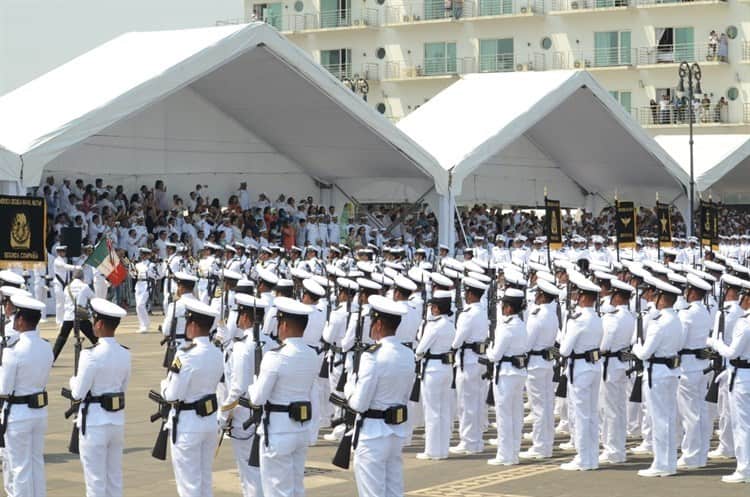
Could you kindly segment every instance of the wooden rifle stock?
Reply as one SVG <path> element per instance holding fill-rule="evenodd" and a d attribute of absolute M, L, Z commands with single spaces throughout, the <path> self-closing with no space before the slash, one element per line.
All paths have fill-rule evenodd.
<path fill-rule="evenodd" d="M 633 387 L 628 401 L 635 403 L 642 403 L 643 366 L 643 362 L 636 358 L 635 358 L 631 370 L 636 372 L 636 376 L 633 383 Z M 636 331 L 638 343 L 643 343 L 643 319 L 641 305 L 641 295 L 638 288 L 636 288 L 636 315 L 637 313 Z"/>

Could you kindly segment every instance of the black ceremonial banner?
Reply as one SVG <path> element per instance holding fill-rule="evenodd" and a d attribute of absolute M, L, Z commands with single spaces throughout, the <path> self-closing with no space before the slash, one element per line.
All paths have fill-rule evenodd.
<path fill-rule="evenodd" d="M 635 207 L 633 202 L 626 202 L 616 201 L 616 229 L 618 248 L 627 248 L 634 249 L 636 240 L 637 228 Z"/>
<path fill-rule="evenodd" d="M 0 261 L 7 263 L 29 263 L 46 262 L 46 203 L 44 198 L 37 197 L 15 196 L 0 195 L 0 226 L 2 226 L 2 233 L 7 233 L 7 236 L 0 237 Z"/>
<path fill-rule="evenodd" d="M 700 229 L 701 247 L 712 247 L 718 239 L 718 231 L 717 210 L 712 201 L 706 201 L 700 200 Z"/>
<path fill-rule="evenodd" d="M 664 248 L 667 247 L 671 247 L 672 243 L 672 230 L 669 204 L 666 204 L 657 202 L 658 232 L 658 236 L 660 247 Z"/>
<path fill-rule="evenodd" d="M 545 197 L 546 225 L 546 233 L 549 248 L 553 250 L 559 250 L 562 246 L 562 226 L 560 201 L 550 200 Z"/>

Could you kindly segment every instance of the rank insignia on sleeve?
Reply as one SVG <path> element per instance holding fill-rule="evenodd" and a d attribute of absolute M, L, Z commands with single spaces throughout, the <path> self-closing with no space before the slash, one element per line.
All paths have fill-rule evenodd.
<path fill-rule="evenodd" d="M 179 358 L 180 357 L 175 357 L 175 358 L 170 366 L 169 371 L 176 373 L 179 373 L 181 369 L 181 362 Z"/>

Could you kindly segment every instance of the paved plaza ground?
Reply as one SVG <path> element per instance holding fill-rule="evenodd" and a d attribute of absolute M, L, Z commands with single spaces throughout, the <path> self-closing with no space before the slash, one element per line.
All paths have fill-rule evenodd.
<path fill-rule="evenodd" d="M 649 465 L 649 457 L 635 457 L 626 464 L 596 471 L 571 473 L 558 470 L 559 463 L 570 459 L 573 453 L 556 450 L 552 460 L 499 468 L 487 465 L 485 460 L 492 456 L 491 451 L 475 456 L 452 456 L 448 461 L 419 461 L 413 456 L 422 449 L 423 440 L 421 430 L 415 437 L 415 446 L 408 448 L 404 454 L 406 490 L 407 495 L 417 497 L 522 497 L 632 497 L 637 496 L 682 497 L 704 496 L 747 497 L 750 486 L 721 484 L 719 476 L 733 472 L 734 462 L 712 463 L 707 469 L 685 472 L 670 478 L 646 479 L 636 476 L 636 471 Z M 125 497 L 177 496 L 170 462 L 152 459 L 151 451 L 159 423 L 151 424 L 148 419 L 156 405 L 147 398 L 148 389 L 157 387 L 165 372 L 161 365 L 163 350 L 159 345 L 161 335 L 157 333 L 135 334 L 136 319 L 131 316 L 125 320 L 118 334 L 119 341 L 131 349 L 133 357 L 133 373 L 127 395 L 124 470 Z M 73 345 L 71 338 L 54 368 L 48 389 L 50 393 L 49 429 L 46 440 L 45 454 L 49 497 L 75 497 L 84 495 L 83 477 L 79 459 L 66 451 L 72 425 L 62 417 L 69 402 L 59 396 L 60 387 L 66 385 L 72 370 Z M 332 443 L 321 442 L 309 450 L 305 483 L 308 497 L 344 497 L 357 495 L 351 471 L 343 471 L 330 464 L 336 447 Z M 238 480 L 230 444 L 225 441 L 215 462 L 214 473 L 215 496 L 222 497 L 240 495 Z M 56 333 L 53 323 L 42 324 L 43 337 L 52 340 Z M 155 329 L 162 317 L 155 315 L 151 326 Z"/>

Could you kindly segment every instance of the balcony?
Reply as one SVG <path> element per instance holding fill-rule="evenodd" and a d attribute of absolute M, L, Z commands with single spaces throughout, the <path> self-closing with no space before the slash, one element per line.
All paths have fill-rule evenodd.
<path fill-rule="evenodd" d="M 742 44 L 742 57 L 741 61 L 744 63 L 749 63 L 750 61 L 750 41 L 743 41 Z"/>
<path fill-rule="evenodd" d="M 359 72 L 355 72 L 354 64 L 348 63 L 341 63 L 339 64 L 324 64 L 323 67 L 340 80 L 347 79 L 354 79 L 363 78 L 369 81 L 376 81 L 380 79 L 378 63 L 363 63 Z"/>
<path fill-rule="evenodd" d="M 551 69 L 585 69 L 590 70 L 613 69 L 625 70 L 632 67 L 632 50 L 628 48 L 616 48 L 610 48 L 581 50 L 577 50 L 569 52 L 553 52 Z"/>
<path fill-rule="evenodd" d="M 552 0 L 550 10 L 548 13 L 553 15 L 597 12 L 608 11 L 622 11 L 627 9 L 634 0 Z"/>
<path fill-rule="evenodd" d="M 545 57 L 543 53 L 535 54 L 531 57 L 527 58 L 518 57 L 513 54 L 502 54 L 492 55 L 480 55 L 479 62 L 478 72 L 482 73 L 497 72 L 512 72 L 535 71 L 541 71 L 546 70 Z"/>
<path fill-rule="evenodd" d="M 740 109 L 731 104 L 718 108 L 717 101 L 713 101 L 707 106 L 694 104 L 693 126 L 701 127 L 741 126 L 750 122 L 750 108 L 749 104 L 743 104 L 742 115 L 737 115 Z M 680 105 L 669 104 L 665 106 L 657 104 L 644 107 L 637 107 L 632 110 L 634 118 L 644 127 L 654 128 L 659 127 L 666 127 L 677 128 L 689 126 L 689 109 L 686 104 Z"/>
<path fill-rule="evenodd" d="M 659 8 L 683 6 L 690 6 L 727 4 L 727 0 L 636 0 L 636 7 L 641 8 Z"/>
<path fill-rule="evenodd" d="M 471 73 L 476 72 L 474 57 L 454 58 L 449 58 L 441 57 L 437 58 L 426 59 L 420 63 L 414 63 L 403 61 L 392 61 L 386 62 L 383 81 L 397 82 L 406 81 L 452 79 L 461 74 Z"/>
<path fill-rule="evenodd" d="M 698 45 L 694 44 L 683 44 L 663 45 L 647 47 L 641 47 L 636 50 L 636 65 L 640 68 L 674 67 L 678 65 L 683 61 L 691 62 L 699 62 L 701 66 L 712 65 L 716 65 L 728 63 L 728 57 L 723 56 L 719 56 L 716 50 L 711 49 L 706 45 Z"/>
<path fill-rule="evenodd" d="M 283 32 L 297 33 L 316 32 L 332 30 L 361 29 L 381 26 L 378 10 L 373 8 L 367 8 L 355 13 L 351 10 L 338 10 L 326 11 L 315 13 L 307 13 L 291 14 L 282 16 L 281 23 L 277 22 L 274 26 L 280 24 L 279 30 Z"/>
<path fill-rule="evenodd" d="M 438 3 L 418 2 L 393 5 L 386 5 L 385 12 L 385 25 L 392 26 L 439 23 L 465 19 L 487 19 L 528 17 L 544 14 L 544 0 L 478 0 L 476 1 L 464 1 L 461 10 L 456 19 L 454 10 L 446 9 L 443 2 Z"/>

